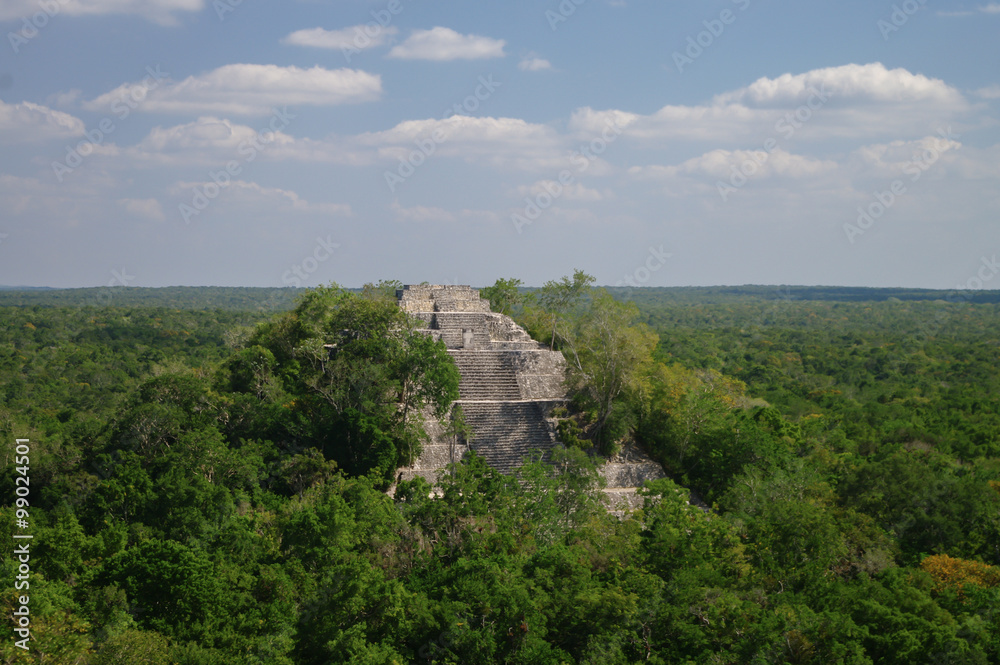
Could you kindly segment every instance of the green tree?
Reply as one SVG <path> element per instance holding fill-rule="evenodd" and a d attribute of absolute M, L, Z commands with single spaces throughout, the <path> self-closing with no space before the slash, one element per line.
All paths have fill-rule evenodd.
<path fill-rule="evenodd" d="M 170 665 L 171 661 L 168 641 L 160 633 L 132 629 L 128 629 L 109 638 L 102 646 L 95 661 L 95 665 Z"/>
<path fill-rule="evenodd" d="M 272 395 L 280 388 L 276 384 L 274 373 L 276 362 L 272 352 L 258 345 L 236 351 L 224 364 L 218 374 L 217 382 L 220 389 L 230 392 L 246 393 L 254 396 L 259 400 L 264 400 Z"/>
<path fill-rule="evenodd" d="M 513 308 L 522 301 L 519 289 L 522 285 L 521 280 L 512 278 L 508 279 L 499 278 L 492 286 L 481 289 L 481 295 L 490 301 L 491 311 L 501 314 L 510 314 Z"/>
<path fill-rule="evenodd" d="M 692 443 L 705 431 L 713 428 L 732 410 L 748 403 L 745 384 L 713 370 L 691 370 L 677 363 L 670 365 L 657 362 L 649 375 L 649 393 L 636 434 L 649 453 L 657 459 L 668 471 L 679 474 L 683 473 Z"/>
<path fill-rule="evenodd" d="M 226 601 L 213 564 L 203 552 L 196 552 L 175 541 L 149 540 L 110 558 L 89 582 L 98 586 L 117 585 L 127 593 L 129 600 L 139 609 L 139 626 L 178 639 L 202 639 L 218 628 L 218 623 L 226 614 Z"/>
<path fill-rule="evenodd" d="M 570 315 L 574 308 L 582 303 L 591 292 L 591 285 L 595 282 L 595 278 L 580 270 L 575 270 L 572 279 L 566 276 L 557 281 L 547 281 L 539 291 L 537 297 L 543 320 L 548 323 L 550 342 L 550 349 L 554 349 L 557 341 L 564 339 L 569 332 Z"/>
<path fill-rule="evenodd" d="M 381 280 L 376 283 L 367 283 L 363 285 L 361 296 L 368 299 L 392 302 L 396 302 L 396 293 L 405 286 L 399 280 Z"/>
<path fill-rule="evenodd" d="M 453 464 L 460 460 L 462 456 L 457 447 L 462 443 L 468 441 L 472 438 L 473 430 L 466 420 L 462 408 L 460 404 L 455 404 L 452 409 L 451 413 L 444 430 L 444 434 L 448 437 L 449 443 L 449 463 Z"/>
<path fill-rule="evenodd" d="M 294 408 L 284 410 L 289 417 L 296 411 L 302 414 L 305 433 L 288 432 L 301 447 L 316 446 L 351 474 L 364 474 L 372 470 L 385 479 L 390 479 L 395 469 L 416 459 L 427 436 L 422 424 L 425 409 L 441 418 L 458 396 L 459 373 L 444 345 L 419 330 L 419 322 L 400 309 L 394 300 L 377 296 L 387 286 L 373 287 L 370 297 L 354 295 L 334 285 L 306 292 L 294 311 L 261 327 L 248 343 L 268 348 L 275 358 L 277 374 L 283 378 L 285 392 L 295 400 Z"/>
<path fill-rule="evenodd" d="M 652 353 L 658 342 L 658 336 L 645 325 L 637 322 L 640 313 L 634 304 L 617 301 L 603 289 L 599 289 L 593 297 L 588 308 L 577 321 L 572 333 L 568 335 L 564 353 L 569 356 L 571 384 L 595 410 L 594 438 L 605 453 L 610 453 L 613 441 L 624 433 L 623 428 L 640 406 L 647 391 L 647 377 L 652 365 Z"/>

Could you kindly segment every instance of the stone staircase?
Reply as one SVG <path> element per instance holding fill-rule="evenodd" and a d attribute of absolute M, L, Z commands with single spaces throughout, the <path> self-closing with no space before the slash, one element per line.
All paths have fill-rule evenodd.
<path fill-rule="evenodd" d="M 459 391 L 461 400 L 520 400 L 522 396 L 514 370 L 507 358 L 508 354 L 502 351 L 484 350 L 453 350 L 449 352 L 455 361 L 461 376 Z"/>
<path fill-rule="evenodd" d="M 505 473 L 510 473 L 522 464 L 523 459 L 535 451 L 541 451 L 545 458 L 557 442 L 541 403 L 533 401 L 461 401 L 461 405 L 466 421 L 474 432 L 468 446 L 485 459 L 489 465 Z"/>
<path fill-rule="evenodd" d="M 485 321 L 487 316 L 483 313 L 461 312 L 448 312 L 440 311 L 434 313 L 431 326 L 432 328 L 444 330 L 451 329 L 455 330 L 471 329 L 484 334 L 486 333 L 486 328 Z"/>

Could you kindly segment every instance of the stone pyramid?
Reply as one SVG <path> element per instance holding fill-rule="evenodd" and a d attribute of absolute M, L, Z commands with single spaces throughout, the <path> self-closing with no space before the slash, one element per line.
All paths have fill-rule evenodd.
<path fill-rule="evenodd" d="M 459 461 L 468 450 L 474 450 L 496 469 L 508 473 L 521 465 L 525 456 L 539 450 L 545 459 L 557 444 L 557 421 L 550 416 L 554 408 L 567 404 L 567 392 L 564 386 L 566 364 L 562 354 L 534 340 L 508 316 L 491 312 L 488 301 L 480 298 L 479 291 L 468 286 L 412 285 L 397 291 L 398 306 L 427 324 L 426 333 L 444 342 L 460 371 L 459 404 L 473 433 L 466 442 L 445 434 L 445 427 L 431 417 L 427 418 L 426 427 L 431 439 L 414 465 L 399 472 L 403 481 L 422 476 L 435 486 L 438 474 L 450 463 Z M 603 465 L 601 472 L 607 482 L 606 495 L 610 506 L 620 511 L 639 504 L 635 490 L 644 480 L 665 477 L 664 469 L 632 444 L 627 444 L 621 454 Z"/>
<path fill-rule="evenodd" d="M 433 484 L 439 471 L 452 461 L 458 461 L 467 450 L 474 450 L 496 469 L 509 472 L 519 466 L 526 455 L 537 450 L 546 456 L 557 443 L 555 422 L 549 416 L 553 408 L 567 402 L 564 386 L 565 364 L 563 356 L 535 341 L 508 316 L 491 312 L 488 301 L 480 298 L 478 291 L 466 286 L 415 285 L 396 291 L 400 308 L 426 322 L 428 334 L 444 342 L 460 371 L 459 400 L 455 403 L 460 405 L 473 434 L 467 441 L 458 442 L 445 434 L 442 424 L 428 419 L 427 428 L 431 438 L 414 466 L 401 471 L 404 480 L 420 474 Z"/>

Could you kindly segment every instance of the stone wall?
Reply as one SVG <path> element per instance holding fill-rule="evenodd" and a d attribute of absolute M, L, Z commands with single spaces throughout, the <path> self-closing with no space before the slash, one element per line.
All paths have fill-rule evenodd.
<path fill-rule="evenodd" d="M 490 311 L 488 301 L 481 299 L 477 290 L 467 286 L 425 285 L 407 285 L 396 293 L 397 299 L 401 308 L 410 313 L 425 312 L 480 312 L 485 313 Z"/>

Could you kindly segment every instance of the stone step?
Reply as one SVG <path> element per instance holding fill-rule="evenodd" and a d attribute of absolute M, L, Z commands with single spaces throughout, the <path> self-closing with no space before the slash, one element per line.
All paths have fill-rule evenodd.
<path fill-rule="evenodd" d="M 450 352 L 460 372 L 460 383 L 459 387 L 460 399 L 481 400 L 503 400 L 520 399 L 521 391 L 509 355 L 501 351 L 467 351 L 455 350 Z"/>
<path fill-rule="evenodd" d="M 462 330 L 467 329 L 472 329 L 478 332 L 487 333 L 486 322 L 486 315 L 482 313 L 458 312 L 435 312 L 433 319 L 432 326 L 437 329 L 445 330 L 454 329 Z"/>
<path fill-rule="evenodd" d="M 489 465 L 503 472 L 509 472 L 521 465 L 524 458 L 536 450 L 540 450 L 546 457 L 555 444 L 543 411 L 539 403 L 528 401 L 521 402 L 498 401 L 494 402 L 461 402 L 466 421 L 474 432 L 469 446 L 485 459 Z"/>
<path fill-rule="evenodd" d="M 467 295 L 444 296 L 435 294 L 434 299 L 434 312 L 485 313 L 489 311 L 488 302 L 479 298 L 478 293 L 474 294 L 471 293 Z"/>

